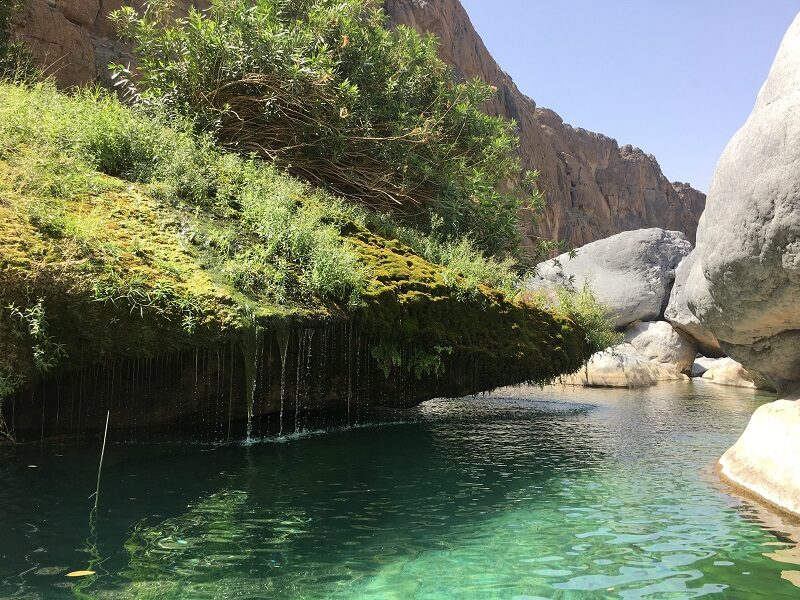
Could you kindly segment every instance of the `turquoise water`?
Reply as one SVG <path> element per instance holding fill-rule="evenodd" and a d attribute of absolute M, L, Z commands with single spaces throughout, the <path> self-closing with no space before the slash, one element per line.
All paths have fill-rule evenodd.
<path fill-rule="evenodd" d="M 640 391 L 522 388 L 479 398 L 434 401 L 371 425 L 284 439 L 221 446 L 108 444 L 97 518 L 91 519 L 99 445 L 27 446 L 0 449 L 0 506 L 2 510 L 0 545 L 0 597 L 41 598 L 420 598 L 799 598 L 800 590 L 789 581 L 800 568 L 800 553 L 792 541 L 793 525 L 732 494 L 715 476 L 714 461 L 737 438 L 753 410 L 766 399 L 750 392 L 708 384 L 675 383 Z M 89 567 L 98 574 L 81 580 L 65 578 L 66 572 Z"/>

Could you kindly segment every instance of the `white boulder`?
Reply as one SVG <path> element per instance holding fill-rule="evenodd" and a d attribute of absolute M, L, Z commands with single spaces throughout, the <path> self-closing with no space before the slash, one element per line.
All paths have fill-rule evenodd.
<path fill-rule="evenodd" d="M 725 355 L 716 338 L 699 320 L 691 311 L 687 304 L 685 291 L 688 278 L 698 255 L 693 251 L 681 261 L 675 272 L 675 279 L 664 316 L 665 320 L 694 339 L 699 351 L 706 357 L 721 357 Z"/>
<path fill-rule="evenodd" d="M 577 373 L 562 379 L 562 384 L 592 387 L 621 387 L 630 388 L 652 386 L 660 381 L 688 379 L 675 365 L 650 361 L 640 355 L 631 344 L 621 344 L 605 351 L 599 352 L 592 356 L 583 369 Z"/>
<path fill-rule="evenodd" d="M 686 302 L 694 314 L 718 339 L 723 350 L 750 370 L 762 374 L 780 393 L 800 385 L 800 19 L 798 15 L 785 37 L 751 115 L 727 146 L 715 170 L 705 210 L 698 227 L 696 257 L 686 284 Z"/>
<path fill-rule="evenodd" d="M 697 348 L 694 341 L 685 334 L 675 329 L 671 324 L 664 321 L 657 321 L 653 322 L 639 322 L 632 325 L 625 331 L 625 341 L 631 344 L 641 356 L 648 360 L 660 363 L 669 363 L 675 365 L 680 372 L 690 373 L 697 352 Z"/>
<path fill-rule="evenodd" d="M 681 261 L 691 250 L 691 244 L 683 233 L 654 228 L 624 232 L 586 245 L 576 250 L 573 259 L 567 253 L 538 265 L 536 275 L 525 282 L 525 287 L 532 291 L 552 289 L 560 286 L 580 290 L 587 284 L 594 292 L 598 300 L 609 308 L 611 321 L 615 327 L 621 328 L 636 321 L 658 320 L 663 313 L 675 275 L 675 269 Z"/>

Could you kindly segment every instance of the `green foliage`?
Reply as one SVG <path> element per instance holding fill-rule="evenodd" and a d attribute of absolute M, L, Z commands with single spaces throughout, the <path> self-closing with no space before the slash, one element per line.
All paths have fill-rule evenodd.
<path fill-rule="evenodd" d="M 586 284 L 582 290 L 574 291 L 563 288 L 557 288 L 556 293 L 558 304 L 558 309 L 569 315 L 586 332 L 586 340 L 593 353 L 621 343 L 624 337 L 621 333 L 616 331 L 610 324 L 608 308 L 598 301 L 594 293 Z"/>
<path fill-rule="evenodd" d="M 83 89 L 71 98 L 63 95 L 45 83 L 27 88 L 8 84 L 0 89 L 0 155 L 19 155 L 33 145 L 25 170 L 30 176 L 17 184 L 28 193 L 45 197 L 29 206 L 31 222 L 49 236 L 91 236 L 92 225 L 85 219 L 77 222 L 68 215 L 63 200 L 97 192 L 110 183 L 92 178 L 89 169 L 148 185 L 153 195 L 173 203 L 179 200 L 218 216 L 205 224 L 199 218 L 183 225 L 194 244 L 207 250 L 220 271 L 247 295 L 260 291 L 285 304 L 310 292 L 355 306 L 371 276 L 347 240 L 341 239 L 340 229 L 353 221 L 402 242 L 431 262 L 442 266 L 442 276 L 458 296 L 476 295 L 479 284 L 499 288 L 512 297 L 516 292 L 516 265 L 513 259 L 487 257 L 470 236 L 451 240 L 443 231 L 443 219 L 433 216 L 430 234 L 402 224 L 388 213 L 373 212 L 312 189 L 259 160 L 219 151 L 208 136 L 198 136 L 176 122 L 169 128 L 163 122 L 121 104 L 116 98 L 98 89 Z M 111 288 L 112 280 L 98 298 L 130 300 L 139 307 L 151 304 L 129 285 Z"/>
<path fill-rule="evenodd" d="M 496 91 L 479 79 L 456 84 L 451 71 L 437 56 L 437 39 L 403 26 L 387 29 L 385 16 L 375 0 L 212 0 L 208 11 L 192 10 L 185 19 L 168 18 L 169 0 L 153 0 L 140 14 L 128 6 L 113 15 L 122 34 L 132 39 L 139 62 L 134 74 L 121 66 L 115 68 L 116 81 L 140 104 L 192 122 L 199 131 L 212 133 L 222 145 L 246 156 L 254 154 L 306 180 L 326 187 L 339 195 L 400 214 L 409 222 L 424 228 L 430 224 L 430 214 L 439 215 L 440 234 L 450 241 L 468 236 L 476 247 L 490 254 L 518 252 L 520 206 L 542 203 L 534 179 L 522 176 L 516 150 L 518 143 L 514 122 L 482 113 L 481 108 Z"/>
<path fill-rule="evenodd" d="M 587 355 L 584 334 L 568 316 L 536 309 L 492 287 L 515 279 L 510 263 L 486 256 L 471 238 L 450 239 L 434 217 L 427 235 L 394 218 L 312 188 L 259 159 L 221 151 L 210 138 L 175 120 L 160 120 L 97 90 L 79 90 L 67 97 L 48 84 L 22 85 L 0 83 L 0 306 L 14 305 L 13 311 L 0 310 L 0 369 L 9 389 L 19 383 L 14 374 L 34 382 L 39 367 L 50 368 L 57 356 L 60 371 L 78 368 L 84 355 L 101 362 L 164 355 L 190 348 L 220 346 L 259 326 L 347 317 L 364 333 L 400 348 L 401 372 L 388 351 L 377 358 L 393 369 L 388 378 L 406 373 L 431 382 L 452 366 L 458 371 L 478 365 L 474 381 L 457 389 L 465 392 L 528 380 L 543 383 L 559 373 L 575 371 Z M 438 380 L 439 389 L 453 390 L 451 378 Z M 65 343 L 66 358 L 55 340 Z M 39 307 L 29 299 L 45 298 Z"/>
<path fill-rule="evenodd" d="M 0 402 L 4 398 L 9 396 L 24 382 L 24 378 L 21 375 L 13 373 L 4 369 L 0 369 Z M 0 403 L 0 436 L 2 436 L 2 406 Z"/>
<path fill-rule="evenodd" d="M 389 377 L 395 367 L 413 375 L 419 380 L 426 376 L 440 377 L 445 371 L 443 356 L 452 355 L 453 349 L 449 346 L 435 345 L 430 351 L 418 346 L 408 351 L 404 357 L 397 345 L 390 342 L 384 341 L 372 348 L 371 354 L 381 370 L 385 378 Z"/>
<path fill-rule="evenodd" d="M 90 170 L 148 185 L 154 195 L 177 205 L 182 202 L 196 208 L 198 217 L 184 223 L 184 231 L 194 244 L 209 251 L 209 258 L 243 293 L 257 292 L 284 301 L 312 294 L 355 306 L 370 275 L 339 231 L 348 217 L 342 202 L 320 194 L 263 162 L 220 151 L 208 136 L 198 136 L 174 122 L 173 127 L 122 105 L 116 98 L 98 89 L 81 90 L 73 97 L 65 96 L 46 84 L 27 88 L 11 85 L 0 87 L 0 156 L 30 154 L 30 176 L 18 184 L 25 190 L 48 198 L 29 207 L 31 223 L 48 236 L 59 237 L 86 232 L 87 222 L 70 222 L 63 200 L 97 192 L 102 183 L 92 180 Z M 136 309 L 154 305 L 149 283 L 124 282 L 113 277 L 104 281 L 96 297 L 108 301 L 127 299 Z M 232 223 L 234 228 L 219 226 L 220 222 Z"/>
<path fill-rule="evenodd" d="M 63 344 L 57 342 L 48 333 L 48 323 L 45 312 L 43 298 L 39 298 L 35 304 L 26 308 L 20 308 L 12 304 L 6 307 L 16 324 L 14 333 L 18 339 L 27 340 L 31 345 L 34 367 L 41 373 L 45 373 L 53 369 L 66 354 Z"/>
<path fill-rule="evenodd" d="M 0 440 L 14 441 L 14 433 L 8 425 L 4 417 L 3 400 L 8 397 L 23 385 L 25 379 L 20 375 L 12 372 L 4 368 L 0 368 Z"/>
<path fill-rule="evenodd" d="M 13 19 L 21 8 L 23 4 L 22 0 L 3 0 L 0 4 L 0 80 L 25 81 L 32 80 L 37 74 L 30 56 L 22 43 L 14 40 L 10 30 Z"/>
<path fill-rule="evenodd" d="M 400 352 L 397 345 L 383 342 L 374 347 L 371 352 L 373 358 L 377 363 L 385 378 L 389 377 L 393 367 L 399 367 L 402 363 Z"/>
<path fill-rule="evenodd" d="M 368 217 L 368 223 L 371 228 L 386 237 L 397 239 L 411 248 L 416 253 L 433 263 L 442 265 L 442 277 L 458 297 L 477 296 L 481 285 L 496 288 L 504 292 L 507 296 L 512 297 L 517 293 L 519 278 L 517 264 L 514 258 L 486 256 L 471 237 L 467 236 L 457 239 L 450 239 L 442 233 L 443 223 L 440 217 L 434 215 L 430 233 L 424 233 L 418 229 L 399 224 L 389 213 L 371 213 Z"/>

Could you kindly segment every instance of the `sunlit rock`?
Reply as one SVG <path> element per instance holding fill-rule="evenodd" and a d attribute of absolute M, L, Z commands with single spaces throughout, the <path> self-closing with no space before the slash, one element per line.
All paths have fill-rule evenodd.
<path fill-rule="evenodd" d="M 776 506 L 800 515 L 800 429 L 800 403 L 788 400 L 779 400 L 757 408 L 745 431 L 733 447 L 724 454 L 720 461 L 723 475 L 733 482 L 757 494 Z"/>
<path fill-rule="evenodd" d="M 685 334 L 677 330 L 671 325 L 663 320 L 653 322 L 641 322 L 631 325 L 625 332 L 625 340 L 633 346 L 641 356 L 648 360 L 660 363 L 669 363 L 675 365 L 679 371 L 689 374 L 697 352 L 695 342 Z"/>
<path fill-rule="evenodd" d="M 577 373 L 562 379 L 562 383 L 569 385 L 596 387 L 623 387 L 627 388 L 644 387 L 656 384 L 660 381 L 681 380 L 688 379 L 677 366 L 667 363 L 659 363 L 651 361 L 640 355 L 632 345 L 625 343 L 605 351 L 597 353 L 591 358 L 583 369 Z"/>
<path fill-rule="evenodd" d="M 566 253 L 537 266 L 536 275 L 525 282 L 526 288 L 533 291 L 561 287 L 581 290 L 586 284 L 593 290 L 598 300 L 609 308 L 611 322 L 615 327 L 622 328 L 636 321 L 656 321 L 662 316 L 675 276 L 675 268 L 691 250 L 691 244 L 683 233 L 654 228 L 624 232 L 586 245 L 576 250 L 573 259 Z"/>
<path fill-rule="evenodd" d="M 675 279 L 664 316 L 666 320 L 676 328 L 693 338 L 700 352 L 706 357 L 721 357 L 725 355 L 716 338 L 699 320 L 691 311 L 687 305 L 685 289 L 688 278 L 697 257 L 696 252 L 692 252 L 680 262 L 675 272 Z"/>

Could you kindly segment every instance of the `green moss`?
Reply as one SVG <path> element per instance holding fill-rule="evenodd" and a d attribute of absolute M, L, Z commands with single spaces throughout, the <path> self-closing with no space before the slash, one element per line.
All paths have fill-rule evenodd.
<path fill-rule="evenodd" d="M 446 366 L 465 358 L 482 362 L 491 382 L 540 381 L 577 369 L 593 348 L 583 328 L 565 314 L 554 314 L 487 285 L 467 267 L 470 261 L 489 271 L 466 245 L 459 253 L 463 270 L 429 261 L 401 242 L 377 234 L 376 219 L 262 164 L 221 153 L 203 142 L 132 113 L 111 98 L 86 91 L 73 99 L 46 87 L 28 88 L 0 83 L 0 391 L 6 393 L 41 376 L 41 340 L 14 327 L 21 314 L 37 309 L 47 321 L 47 342 L 60 349 L 53 372 L 116 359 L 164 355 L 193 347 L 211 347 L 240 337 L 257 326 L 274 329 L 288 322 L 329 322 L 352 319 L 363 332 L 386 346 L 388 359 L 378 351 L 378 363 L 409 370 L 419 376 L 441 375 Z M 391 349 L 406 348 L 405 364 L 393 364 Z"/>
<path fill-rule="evenodd" d="M 395 240 L 386 240 L 364 229 L 354 229 L 351 234 L 357 249 L 373 270 L 374 277 L 364 296 L 365 304 L 355 315 L 361 327 L 383 339 L 395 340 L 399 344 L 414 347 L 418 354 L 420 350 L 431 356 L 440 355 L 443 348 L 456 355 L 477 358 L 490 371 L 496 371 L 499 379 L 508 379 L 500 373 L 512 374 L 519 381 L 545 382 L 557 374 L 576 370 L 593 350 L 587 340 L 584 330 L 569 316 L 554 313 L 520 300 L 512 300 L 496 289 L 480 286 L 477 293 L 465 297 L 454 293 L 451 286 L 445 282 L 441 269 L 416 255 L 407 247 Z"/>

